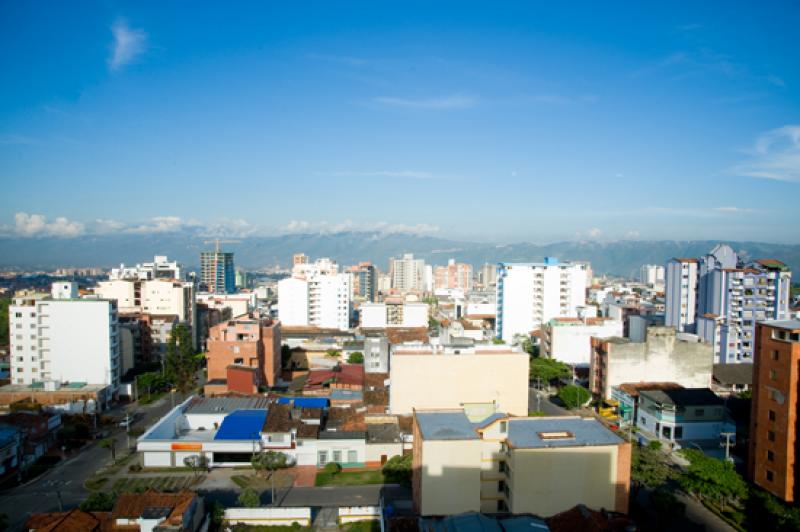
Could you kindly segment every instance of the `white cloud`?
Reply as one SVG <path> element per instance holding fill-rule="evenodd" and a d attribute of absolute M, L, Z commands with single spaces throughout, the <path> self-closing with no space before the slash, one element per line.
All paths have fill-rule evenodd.
<path fill-rule="evenodd" d="M 596 228 L 592 228 L 588 231 L 588 235 L 593 238 L 596 238 L 602 235 L 602 230 L 599 230 L 601 229 L 594 227 Z"/>
<path fill-rule="evenodd" d="M 117 232 L 123 230 L 126 226 L 126 224 L 116 220 L 99 218 L 94 220 L 90 227 L 94 233 L 103 234 Z"/>
<path fill-rule="evenodd" d="M 417 224 L 413 225 L 405 224 L 392 224 L 387 222 L 365 223 L 358 223 L 348 220 L 333 223 L 326 221 L 319 221 L 313 222 L 302 220 L 292 220 L 286 225 L 280 228 L 277 232 L 289 234 L 328 234 L 346 231 L 352 231 L 356 232 L 371 231 L 387 234 L 401 233 L 420 234 L 430 234 L 439 232 L 440 227 L 428 224 Z"/>
<path fill-rule="evenodd" d="M 130 28 L 127 22 L 123 19 L 119 19 L 112 25 L 111 29 L 114 40 L 112 47 L 112 52 L 108 62 L 109 66 L 112 70 L 117 70 L 132 62 L 146 50 L 148 37 L 146 32 L 142 29 Z"/>
<path fill-rule="evenodd" d="M 712 210 L 722 213 L 743 214 L 756 212 L 752 209 L 748 208 L 743 208 L 732 206 L 724 206 L 720 207 L 716 207 Z"/>
<path fill-rule="evenodd" d="M 640 237 L 640 232 L 635 230 L 630 230 L 625 233 L 625 238 L 628 239 L 636 239 Z"/>
<path fill-rule="evenodd" d="M 180 231 L 185 225 L 181 218 L 176 216 L 159 216 L 151 218 L 148 222 L 132 227 L 127 228 L 125 232 L 136 233 L 162 233 Z"/>
<path fill-rule="evenodd" d="M 393 97 L 378 97 L 374 99 L 375 102 L 385 106 L 414 109 L 442 110 L 471 108 L 478 104 L 477 99 L 471 96 L 460 94 L 455 94 L 447 96 L 435 98 L 421 99 L 413 99 Z"/>
<path fill-rule="evenodd" d="M 733 173 L 739 175 L 763 179 L 792 182 L 800 182 L 800 125 L 788 125 L 762 134 L 756 141 L 754 147 L 751 151 L 751 159 L 747 162 L 734 168 Z"/>
<path fill-rule="evenodd" d="M 20 236 L 29 237 L 42 236 L 75 237 L 84 233 L 85 229 L 84 224 L 70 220 L 64 217 L 57 217 L 52 222 L 48 222 L 45 216 L 40 214 L 30 214 L 23 212 L 15 213 L 15 233 Z"/>

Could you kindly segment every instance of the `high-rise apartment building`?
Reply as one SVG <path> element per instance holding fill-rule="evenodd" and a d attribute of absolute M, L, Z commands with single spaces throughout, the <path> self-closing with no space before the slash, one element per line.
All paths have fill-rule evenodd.
<path fill-rule="evenodd" d="M 578 317 L 579 308 L 585 306 L 586 296 L 586 263 L 560 262 L 557 258 L 546 257 L 543 263 L 499 263 L 497 269 L 497 286 L 496 299 L 497 303 L 496 336 L 507 342 L 513 342 L 515 335 L 529 335 L 531 331 L 539 329 L 543 323 L 557 317 Z"/>
<path fill-rule="evenodd" d="M 665 276 L 665 270 L 664 266 L 659 265 L 647 264 L 640 267 L 639 279 L 641 282 L 650 286 L 663 285 Z"/>
<path fill-rule="evenodd" d="M 286 326 L 310 326 L 345 330 L 349 328 L 351 312 L 351 299 L 350 274 L 338 272 L 338 265 L 329 259 L 320 259 L 312 264 L 295 265 L 292 277 L 278 281 L 278 312 L 282 323 Z"/>
<path fill-rule="evenodd" d="M 481 268 L 478 274 L 478 280 L 484 290 L 487 290 L 496 287 L 497 269 L 496 264 L 489 263 L 485 263 Z"/>
<path fill-rule="evenodd" d="M 377 273 L 375 267 L 369 262 L 362 262 L 357 265 L 351 267 L 347 270 L 351 277 L 352 296 L 363 301 L 374 302 L 377 294 Z"/>
<path fill-rule="evenodd" d="M 425 263 L 423 259 L 415 259 L 413 255 L 409 253 L 398 259 L 390 259 L 390 273 L 392 281 L 392 288 L 402 292 L 411 291 L 421 291 L 425 289 Z"/>
<path fill-rule="evenodd" d="M 759 321 L 776 319 L 780 320 L 789 317 L 789 296 L 791 280 L 791 273 L 786 265 L 774 259 L 760 259 L 745 265 L 728 245 L 719 245 L 701 259 L 673 259 L 667 265 L 666 288 L 666 325 L 675 327 L 681 331 L 695 332 L 707 342 L 713 344 L 717 363 L 752 363 L 754 348 L 755 324 Z"/>
<path fill-rule="evenodd" d="M 71 282 L 58 282 L 53 284 L 50 295 L 38 293 L 21 292 L 16 295 L 9 309 L 11 382 L 15 384 L 52 383 L 84 383 L 109 386 L 112 394 L 119 384 L 120 374 L 117 309 L 115 301 L 99 299 L 78 298 L 77 284 Z"/>
<path fill-rule="evenodd" d="M 466 293 L 472 290 L 472 265 L 463 263 L 456 263 L 454 259 L 450 259 L 447 266 L 437 266 L 434 270 L 434 289 L 458 289 L 462 290 Z"/>
<path fill-rule="evenodd" d="M 111 280 L 152 280 L 156 279 L 179 280 L 183 279 L 183 265 L 176 261 L 169 261 L 167 256 L 155 256 L 153 262 L 149 262 L 138 264 L 133 267 L 126 267 L 123 263 L 117 268 L 112 268 L 108 278 Z"/>
<path fill-rule="evenodd" d="M 236 292 L 235 279 L 234 256 L 233 252 L 222 252 L 218 251 L 211 251 L 201 252 L 201 282 L 206 288 L 207 292 L 218 293 L 232 293 Z"/>
<path fill-rule="evenodd" d="M 756 346 L 753 373 L 749 456 L 748 461 L 748 474 L 752 482 L 786 502 L 793 503 L 800 500 L 797 478 L 798 472 L 797 453 L 798 435 L 798 387 L 800 380 L 800 321 L 796 320 L 763 321 L 756 326 Z"/>

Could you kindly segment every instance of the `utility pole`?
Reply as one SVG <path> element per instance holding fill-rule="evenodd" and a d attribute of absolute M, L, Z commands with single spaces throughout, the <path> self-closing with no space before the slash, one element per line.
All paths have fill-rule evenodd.
<path fill-rule="evenodd" d="M 736 443 L 731 444 L 731 437 L 735 436 L 735 432 L 723 432 L 719 434 L 725 437 L 726 439 L 725 443 L 721 443 L 720 445 L 725 447 L 725 460 L 730 462 L 730 447 Z"/>
<path fill-rule="evenodd" d="M 130 450 L 130 417 L 128 412 L 126 412 L 125 424 L 126 438 L 127 450 Z"/>

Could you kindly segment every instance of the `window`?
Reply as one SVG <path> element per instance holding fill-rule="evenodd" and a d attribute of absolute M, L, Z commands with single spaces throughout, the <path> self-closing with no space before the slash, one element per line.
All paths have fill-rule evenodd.
<path fill-rule="evenodd" d="M 500 424 L 500 432 L 504 434 L 507 433 L 507 421 L 501 421 Z"/>
<path fill-rule="evenodd" d="M 767 481 L 773 481 L 774 475 L 774 474 L 772 471 L 768 470 L 766 472 L 766 477 Z"/>
<path fill-rule="evenodd" d="M 646 420 L 644 416 L 640 416 L 640 422 L 642 425 L 646 425 Z"/>
<path fill-rule="evenodd" d="M 775 421 L 776 419 L 776 415 L 775 411 L 771 410 L 769 410 L 768 413 L 768 417 L 770 421 Z"/>
<path fill-rule="evenodd" d="M 502 479 L 501 481 L 498 481 L 498 492 L 503 492 L 505 489 L 505 483 Z"/>
<path fill-rule="evenodd" d="M 348 457 L 348 463 L 354 463 L 358 462 L 358 460 L 357 451 L 353 450 L 349 450 L 347 455 Z"/>
<path fill-rule="evenodd" d="M 243 358 L 235 358 L 234 360 L 234 364 L 242 365 L 244 362 L 243 363 Z"/>
<path fill-rule="evenodd" d="M 774 452 L 770 450 L 768 450 L 767 453 L 767 460 L 771 462 L 774 461 Z"/>
<path fill-rule="evenodd" d="M 500 461 L 498 464 L 498 469 L 500 473 L 505 473 L 507 470 L 507 465 L 505 461 Z"/>
<path fill-rule="evenodd" d="M 771 359 L 777 361 L 779 358 L 779 353 L 777 350 L 773 350 L 771 353 Z"/>
<path fill-rule="evenodd" d="M 674 438 L 677 440 L 682 439 L 683 435 L 683 427 L 681 426 L 676 426 L 674 430 Z"/>
<path fill-rule="evenodd" d="M 20 318 L 22 317 L 22 313 L 20 312 L 16 312 L 15 315 L 16 318 Z"/>
<path fill-rule="evenodd" d="M 340 463 L 342 462 L 342 455 L 340 450 L 334 450 L 332 455 L 333 457 L 333 462 Z"/>
<path fill-rule="evenodd" d="M 775 370 L 770 369 L 769 372 L 769 378 L 772 380 L 776 380 L 777 378 L 777 374 Z"/>
<path fill-rule="evenodd" d="M 767 435 L 768 439 L 768 441 L 773 442 L 775 441 L 775 432 L 773 431 L 768 431 Z"/>
<path fill-rule="evenodd" d="M 318 454 L 318 459 L 319 465 L 324 466 L 327 462 L 327 452 L 325 451 L 319 451 Z"/>
<path fill-rule="evenodd" d="M 23 346 L 22 345 L 18 345 L 17 344 L 16 349 L 19 351 L 23 350 Z"/>

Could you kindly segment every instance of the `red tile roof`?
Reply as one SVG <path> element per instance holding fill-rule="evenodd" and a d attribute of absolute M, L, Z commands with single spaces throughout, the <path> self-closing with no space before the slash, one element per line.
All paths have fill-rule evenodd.
<path fill-rule="evenodd" d="M 67 512 L 39 513 L 32 514 L 25 523 L 25 530 L 40 532 L 83 532 L 106 531 L 111 530 L 112 519 L 110 512 L 86 512 L 79 509 L 75 509 Z"/>

